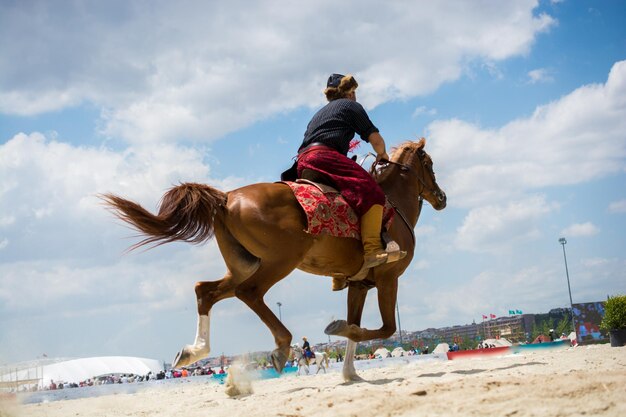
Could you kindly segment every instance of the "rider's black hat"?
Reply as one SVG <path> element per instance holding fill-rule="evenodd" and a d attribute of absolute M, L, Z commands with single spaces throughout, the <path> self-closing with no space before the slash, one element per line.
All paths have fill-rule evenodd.
<path fill-rule="evenodd" d="M 344 77 L 344 75 L 335 73 L 334 73 L 329 76 L 327 83 L 327 87 L 337 87 L 340 85 L 341 81 Z"/>

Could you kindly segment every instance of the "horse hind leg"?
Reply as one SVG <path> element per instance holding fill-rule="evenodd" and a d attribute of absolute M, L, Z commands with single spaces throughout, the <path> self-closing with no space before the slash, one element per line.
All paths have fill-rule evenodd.
<path fill-rule="evenodd" d="M 351 382 L 362 381 L 362 378 L 358 376 L 355 369 L 354 362 L 354 356 L 356 352 L 357 342 L 356 342 L 348 338 L 346 346 L 346 350 L 344 360 L 344 364 L 342 370 L 342 375 L 345 382 Z"/>
<path fill-rule="evenodd" d="M 236 288 L 236 297 L 238 298 L 251 308 L 269 329 L 274 337 L 276 348 L 271 354 L 272 363 L 276 371 L 280 374 L 283 370 L 291 348 L 292 335 L 289 331 L 273 312 L 265 303 L 263 298 L 267 291 L 276 283 L 281 280 L 294 270 L 301 261 L 303 255 L 296 254 L 290 259 L 266 260 L 261 259 L 261 264 L 257 271 Z M 304 249 L 299 250 L 304 252 Z"/>
<path fill-rule="evenodd" d="M 197 299 L 198 323 L 196 338 L 193 344 L 184 346 L 178 353 L 173 362 L 173 367 L 180 367 L 185 366 L 207 357 L 210 352 L 209 336 L 210 324 L 210 311 L 214 304 L 223 299 L 234 297 L 237 285 L 255 273 L 260 265 L 260 260 L 247 251 L 234 237 L 222 223 L 216 223 L 215 230 L 218 245 L 228 269 L 227 273 L 220 281 L 204 281 L 196 283 L 195 290 Z"/>
<path fill-rule="evenodd" d="M 326 373 L 326 368 L 325 370 L 323 359 L 317 357 L 317 354 L 316 357 L 317 370 L 316 374 L 317 374 L 322 370 L 324 370 L 324 373 Z"/>
<path fill-rule="evenodd" d="M 197 282 L 195 288 L 198 306 L 198 319 L 196 336 L 193 344 L 184 346 L 177 354 L 172 364 L 172 368 L 178 368 L 189 365 L 207 357 L 210 352 L 210 312 L 213 305 L 220 300 L 234 296 L 234 286 L 232 282 L 232 277 L 229 272 L 222 280 Z"/>

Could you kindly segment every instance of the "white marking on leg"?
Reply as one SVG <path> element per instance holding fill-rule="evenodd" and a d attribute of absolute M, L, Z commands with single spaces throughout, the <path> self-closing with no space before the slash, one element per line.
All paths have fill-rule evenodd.
<path fill-rule="evenodd" d="M 210 335 L 210 312 L 206 315 L 198 315 L 198 325 L 196 337 L 194 344 L 195 347 L 203 351 L 206 350 L 207 354 L 209 353 L 210 349 L 209 339 Z"/>
<path fill-rule="evenodd" d="M 357 343 L 348 338 L 347 342 L 343 368 L 342 373 L 344 381 L 353 381 L 359 379 L 354 366 L 354 356 L 356 351 Z"/>
<path fill-rule="evenodd" d="M 210 333 L 210 312 L 206 315 L 198 315 L 198 322 L 196 338 L 193 345 L 188 346 L 188 351 L 191 356 L 191 363 L 198 361 L 198 360 L 206 358 L 210 352 L 210 345 L 209 341 Z"/>

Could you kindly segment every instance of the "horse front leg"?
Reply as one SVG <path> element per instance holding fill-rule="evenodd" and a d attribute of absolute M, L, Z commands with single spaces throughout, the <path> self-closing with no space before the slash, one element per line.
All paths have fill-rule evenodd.
<path fill-rule="evenodd" d="M 177 354 L 172 364 L 172 368 L 178 368 L 189 365 L 207 357 L 210 352 L 210 312 L 212 307 L 217 301 L 234 296 L 234 288 L 230 274 L 227 274 L 222 280 L 197 282 L 195 288 L 197 300 L 198 317 L 196 337 L 193 344 L 184 346 Z"/>
<path fill-rule="evenodd" d="M 336 321 L 330 324 L 325 330 L 326 334 L 346 337 L 356 342 L 377 339 L 385 339 L 393 335 L 396 330 L 395 315 L 395 308 L 397 297 L 398 277 L 381 277 L 377 282 L 376 286 L 378 293 L 378 302 L 383 324 L 379 329 L 373 330 L 362 328 L 356 323 L 341 321 Z"/>
<path fill-rule="evenodd" d="M 337 334 L 341 332 L 345 332 L 344 336 L 348 338 L 342 371 L 343 380 L 347 382 L 352 381 L 361 381 L 362 379 L 357 374 L 354 365 L 354 358 L 357 346 L 357 342 L 347 335 L 347 330 L 351 328 L 360 329 L 361 320 L 365 302 L 367 295 L 369 289 L 362 282 L 358 281 L 349 283 L 347 303 L 347 321 L 341 320 L 335 321 L 328 325 L 325 331 L 328 334 Z"/>

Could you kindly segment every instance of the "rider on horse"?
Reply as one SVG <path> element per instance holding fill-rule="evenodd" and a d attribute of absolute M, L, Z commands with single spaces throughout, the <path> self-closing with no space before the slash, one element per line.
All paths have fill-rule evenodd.
<path fill-rule="evenodd" d="M 307 337 L 302 337 L 303 342 L 303 346 L 302 347 L 306 364 L 308 365 L 309 363 L 310 358 L 314 356 L 310 346 L 310 343 L 308 342 Z"/>
<path fill-rule="evenodd" d="M 319 110 L 310 121 L 298 152 L 297 163 L 298 177 L 303 177 L 303 170 L 313 171 L 314 176 L 321 177 L 340 192 L 347 202 L 361 219 L 361 235 L 364 251 L 363 269 L 375 267 L 382 264 L 399 260 L 406 255 L 406 251 L 399 251 L 396 244 L 388 245 L 389 249 L 393 247 L 399 252 L 386 252 L 381 241 L 381 231 L 384 207 L 386 199 L 384 192 L 368 172 L 353 160 L 347 157 L 351 142 L 357 132 L 363 141 L 371 144 L 377 155 L 375 161 L 388 160 L 385 142 L 378 129 L 371 121 L 363 107 L 356 100 L 356 90 L 358 84 L 352 75 L 331 74 L 327 82 L 327 87 L 324 92 L 329 103 Z"/>

